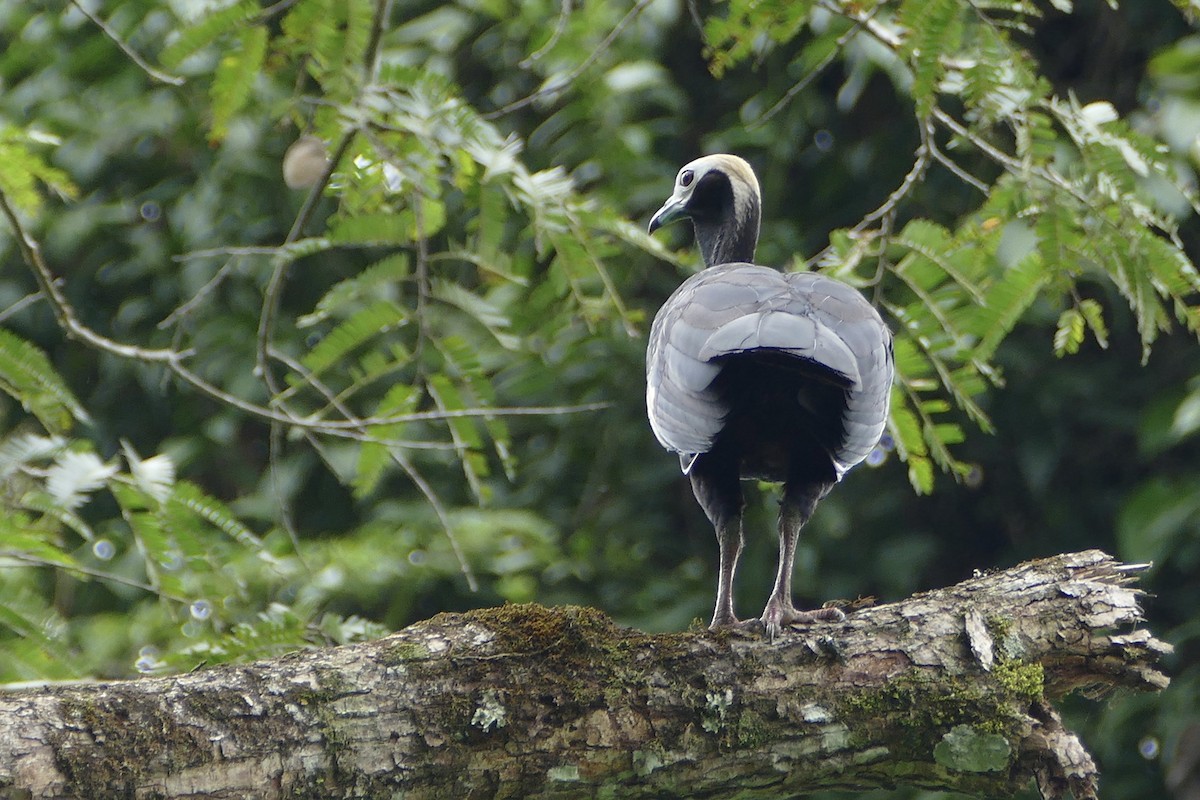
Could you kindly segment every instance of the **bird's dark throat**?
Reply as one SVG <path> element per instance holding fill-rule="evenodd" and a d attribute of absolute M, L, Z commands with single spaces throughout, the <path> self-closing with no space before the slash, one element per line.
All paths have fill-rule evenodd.
<path fill-rule="evenodd" d="M 736 214 L 733 188 L 727 175 L 719 171 L 712 171 L 699 180 L 687 205 L 687 212 L 693 222 L 697 243 L 706 266 L 735 262 L 752 262 L 759 232 L 759 209 L 757 197 L 750 197 L 747 216 L 740 221 Z"/>

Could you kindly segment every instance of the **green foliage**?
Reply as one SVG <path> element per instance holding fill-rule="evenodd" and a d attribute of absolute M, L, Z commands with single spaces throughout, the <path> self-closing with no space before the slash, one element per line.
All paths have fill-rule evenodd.
<path fill-rule="evenodd" d="M 181 67 L 186 60 L 223 37 L 231 36 L 253 21 L 257 12 L 256 4 L 250 0 L 241 0 L 226 5 L 222 8 L 212 8 L 197 18 L 189 25 L 177 27 L 172 38 L 158 54 L 158 60 L 166 67 L 172 69 Z"/>
<path fill-rule="evenodd" d="M 905 183 L 854 229 L 834 236 L 820 260 L 821 268 L 875 289 L 897 324 L 898 374 L 905 392 L 897 398 L 920 423 L 928 450 L 914 449 L 912 440 L 900 455 L 931 456 L 938 466 L 962 477 L 971 470 L 951 449 L 965 437 L 942 396 L 985 432 L 992 427 L 978 400 L 990 384 L 1001 385 L 1004 377 L 992 360 L 998 345 L 1040 294 L 1065 304 L 1053 340 L 1057 355 L 1077 353 L 1087 327 L 1104 347 L 1108 341 L 1102 308 L 1093 300 L 1076 301 L 1080 281 L 1106 278 L 1118 288 L 1135 313 L 1145 361 L 1159 333 L 1170 330 L 1172 315 L 1193 332 L 1200 331 L 1200 277 L 1177 235 L 1175 220 L 1155 207 L 1148 178 L 1155 177 L 1195 208 L 1194 194 L 1166 147 L 1129 126 L 1106 100 L 1081 105 L 1073 96 L 1058 98 L 1045 80 L 1028 70 L 1029 59 L 1006 31 L 1027 29 L 1035 12 L 1025 4 L 992 4 L 986 10 L 953 0 L 909 0 L 894 10 L 878 7 L 869 13 L 849 3 L 838 11 L 855 25 L 843 36 L 847 50 L 859 39 L 884 48 L 907 67 L 899 79 L 911 99 L 921 142 Z M 924 219 L 914 219 L 897 232 L 891 226 L 901 206 L 937 165 L 988 194 L 974 215 L 965 215 L 953 232 Z M 724 70 L 745 59 L 752 32 L 771 28 L 777 12 L 770 4 L 748 4 L 710 30 L 713 64 Z M 962 169 L 957 151 L 973 151 L 989 162 L 996 176 L 990 186 Z M 920 461 L 909 477 L 918 492 L 933 488 Z M 804 25 L 791 25 L 789 38 L 800 35 Z M 879 267 L 868 274 L 873 256 Z"/>
<path fill-rule="evenodd" d="M 909 34 L 903 38 L 900 53 L 912 69 L 911 95 L 918 115 L 924 117 L 933 111 L 939 86 L 944 76 L 944 64 L 958 56 L 964 33 L 962 18 L 971 11 L 957 0 L 906 0 L 896 12 L 896 20 Z"/>
<path fill-rule="evenodd" d="M 65 172 L 47 163 L 37 151 L 48 145 L 58 144 L 58 140 L 33 128 L 23 129 L 0 124 L 0 190 L 14 207 L 29 212 L 40 210 L 42 198 L 38 186 L 44 186 L 53 190 L 63 197 L 72 198 L 76 195 L 76 189 Z"/>
<path fill-rule="evenodd" d="M 32 344 L 5 330 L 0 329 L 0 388 L 16 400 L 51 433 L 66 433 L 74 422 L 87 422 L 87 413 L 62 379 L 55 371 L 44 353 Z"/>
<path fill-rule="evenodd" d="M 858 469 L 823 503 L 800 548 L 797 590 L 810 601 L 862 594 L 898 595 L 1052 549 L 1105 546 L 1132 560 L 1152 560 L 1163 625 L 1180 645 L 1197 641 L 1195 582 L 1200 391 L 1195 384 L 1200 287 L 1189 243 L 1196 241 L 1196 40 L 1166 3 L 1095 4 L 905 0 L 896 3 L 732 1 L 707 10 L 676 4 L 449 3 L 430 7 L 343 0 L 174 4 L 116 0 L 101 10 L 129 50 L 172 74 L 147 72 L 80 14 L 23 3 L 0 13 L 0 192 L 9 211 L 0 222 L 0 421 L 0 681 L 183 669 L 374 636 L 437 611 L 514 600 L 592 604 L 646 629 L 678 629 L 710 611 L 712 536 L 644 424 L 642 369 L 647 319 L 698 257 L 643 232 L 680 164 L 703 151 L 736 150 L 757 166 L 765 193 L 760 262 L 823 271 L 863 288 L 894 328 L 898 378 L 879 470 Z M 1191 705 L 1146 703 L 1098 713 L 1105 764 L 1132 764 L 1124 796 L 1160 796 L 1128 737 L 1157 735 L 1168 752 Z M 332 164 L 329 183 L 289 192 L 279 174 L 284 151 L 303 135 L 321 141 Z M 738 603 L 757 603 L 772 577 L 770 540 L 750 534 Z M 37 292 L 52 279 L 76 314 L 72 332 Z M 751 502 L 748 529 L 768 528 L 775 512 L 761 499 Z M 1096 53 L 1097 18 L 1120 53 Z M 1180 686 L 1195 687 L 1195 665 L 1179 658 Z"/>
<path fill-rule="evenodd" d="M 255 26 L 245 28 L 240 34 L 236 48 L 222 56 L 214 75 L 212 87 L 212 119 L 210 137 L 215 140 L 223 139 L 227 135 L 229 124 L 235 116 L 248 102 L 253 83 L 263 66 L 268 36 L 265 28 Z"/>

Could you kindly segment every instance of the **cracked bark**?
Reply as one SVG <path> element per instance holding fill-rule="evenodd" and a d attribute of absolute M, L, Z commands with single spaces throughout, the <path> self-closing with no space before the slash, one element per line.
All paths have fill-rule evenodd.
<path fill-rule="evenodd" d="M 259 797 L 549 798 L 554 797 L 794 797 L 821 787 L 857 788 L 910 784 L 990 796 L 1007 795 L 1034 780 L 1046 798 L 1095 798 L 1098 775 L 1080 739 L 1064 728 L 1051 702 L 1069 691 L 1158 690 L 1168 685 L 1155 663 L 1170 647 L 1134 626 L 1142 619 L 1132 581 L 1139 567 L 1121 565 L 1097 550 L 1034 561 L 895 603 L 858 611 L 841 623 L 818 623 L 786 634 L 773 645 L 754 637 L 701 631 L 652 636 L 620 628 L 590 609 L 513 606 L 436 617 L 369 644 L 310 651 L 252 664 L 218 667 L 182 676 L 0 691 L 0 797 L 246 798 Z"/>

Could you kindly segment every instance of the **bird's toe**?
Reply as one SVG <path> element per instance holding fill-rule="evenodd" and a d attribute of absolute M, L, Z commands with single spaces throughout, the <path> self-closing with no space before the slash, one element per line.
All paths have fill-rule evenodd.
<path fill-rule="evenodd" d="M 812 621 L 833 622 L 839 622 L 846 619 L 846 615 L 840 608 L 833 606 L 817 609 L 807 613 L 812 617 Z"/>
<path fill-rule="evenodd" d="M 841 610 L 835 607 L 822 608 L 809 611 L 800 611 L 788 604 L 769 602 L 760 619 L 766 630 L 767 638 L 773 642 L 780 635 L 784 627 L 808 625 L 819 622 L 838 622 L 843 620 L 847 617 Z"/>

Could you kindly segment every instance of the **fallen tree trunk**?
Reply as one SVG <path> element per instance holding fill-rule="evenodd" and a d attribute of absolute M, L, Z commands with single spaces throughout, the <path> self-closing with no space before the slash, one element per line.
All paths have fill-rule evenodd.
<path fill-rule="evenodd" d="M 844 622 L 809 625 L 770 644 L 760 637 L 700 631 L 655 636 L 618 628 L 596 610 L 525 605 L 441 615 L 369 644 L 310 651 L 245 665 L 219 667 L 180 676 L 82 685 L 41 687 L 0 693 L 0 797 L 272 798 L 277 797 L 535 798 L 546 797 L 790 797 L 822 787 L 864 788 L 908 784 L 994 796 L 1013 792 L 1035 780 L 1046 797 L 1095 798 L 1097 770 L 1080 741 L 1064 728 L 1049 701 L 1077 688 L 1161 690 L 1168 680 L 1154 665 L 1169 646 L 1130 626 L 1141 620 L 1137 591 L 1128 586 L 1139 567 L 1121 565 L 1097 550 L 1045 559 L 853 614 Z"/>

